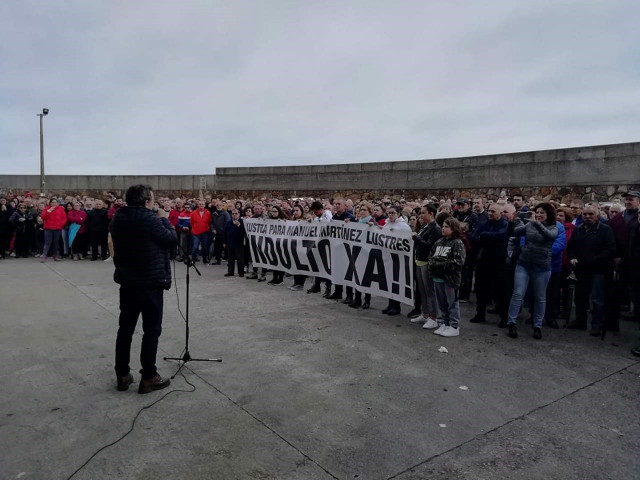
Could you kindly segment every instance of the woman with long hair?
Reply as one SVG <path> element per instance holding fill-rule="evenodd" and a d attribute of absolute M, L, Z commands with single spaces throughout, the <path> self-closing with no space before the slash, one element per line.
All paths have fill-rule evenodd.
<path fill-rule="evenodd" d="M 537 339 L 542 339 L 541 329 L 545 312 L 547 284 L 551 275 L 551 266 L 552 246 L 558 234 L 558 229 L 556 225 L 556 211 L 550 203 L 539 203 L 535 208 L 535 217 L 525 225 L 514 229 L 512 236 L 525 236 L 525 242 L 517 262 L 514 277 L 514 289 L 509 306 L 507 323 L 510 337 L 517 338 L 517 330 L 516 323 L 529 283 L 532 282 L 534 302 L 533 336 Z"/>

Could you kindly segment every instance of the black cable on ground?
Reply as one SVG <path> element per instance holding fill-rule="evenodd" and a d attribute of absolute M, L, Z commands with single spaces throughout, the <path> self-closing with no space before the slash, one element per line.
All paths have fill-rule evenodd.
<path fill-rule="evenodd" d="M 65 480 L 69 480 L 82 470 L 94 458 L 101 452 L 110 447 L 117 444 L 129 435 L 134 430 L 137 419 L 143 411 L 149 409 L 164 399 L 172 393 L 181 392 L 191 393 L 196 391 L 196 386 L 187 380 L 182 371 L 181 374 L 186 383 L 193 388 L 189 390 L 181 389 L 172 390 L 166 393 L 160 398 L 152 403 L 141 408 L 133 418 L 130 429 L 122 435 L 116 440 L 108 444 L 103 446 L 97 450 L 79 467 Z"/>

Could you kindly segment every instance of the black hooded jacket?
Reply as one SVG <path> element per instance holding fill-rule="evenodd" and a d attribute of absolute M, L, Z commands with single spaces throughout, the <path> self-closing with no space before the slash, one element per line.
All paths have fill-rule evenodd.
<path fill-rule="evenodd" d="M 167 219 L 158 217 L 149 209 L 142 207 L 127 207 L 119 208 L 113 217 L 110 227 L 114 248 L 115 282 L 125 287 L 135 288 L 154 289 L 158 288 L 169 289 L 171 285 L 171 273 L 169 249 L 177 244 L 177 234 Z"/>

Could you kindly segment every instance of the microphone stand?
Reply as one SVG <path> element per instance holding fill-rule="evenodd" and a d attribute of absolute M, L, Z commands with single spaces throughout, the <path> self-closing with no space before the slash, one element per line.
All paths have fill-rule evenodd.
<path fill-rule="evenodd" d="M 186 333 L 185 338 L 185 347 L 183 357 L 164 357 L 164 360 L 175 360 L 179 362 L 179 366 L 177 370 L 171 378 L 174 379 L 185 365 L 188 362 L 194 361 L 205 362 L 222 362 L 222 359 L 215 359 L 209 358 L 205 359 L 197 358 L 192 358 L 189 351 L 189 289 L 190 277 L 189 272 L 191 267 L 193 267 L 197 274 L 201 277 L 201 274 L 195 265 L 191 257 L 179 243 L 178 247 L 182 252 L 185 258 L 185 264 L 187 265 L 186 278 L 186 308 L 185 329 Z"/>

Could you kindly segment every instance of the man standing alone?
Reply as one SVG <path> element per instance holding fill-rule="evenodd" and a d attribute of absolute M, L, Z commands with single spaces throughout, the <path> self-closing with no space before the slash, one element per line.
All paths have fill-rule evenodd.
<path fill-rule="evenodd" d="M 114 281 L 120 285 L 120 308 L 119 327 L 116 343 L 116 358 L 115 367 L 117 378 L 117 389 L 124 392 L 134 380 L 129 365 L 132 338 L 140 313 L 143 320 L 143 335 L 140 357 L 142 379 L 137 393 L 144 394 L 167 387 L 170 383 L 170 379 L 163 379 L 157 372 L 155 363 L 159 336 L 161 332 L 163 308 L 163 291 L 171 287 L 171 274 L 169 250 L 177 244 L 177 235 L 167 218 L 156 216 L 152 210 L 154 202 L 153 193 L 149 185 L 134 185 L 129 188 L 126 194 L 126 206 L 117 210 L 110 227 L 115 251 L 114 262 L 115 266 Z"/>

